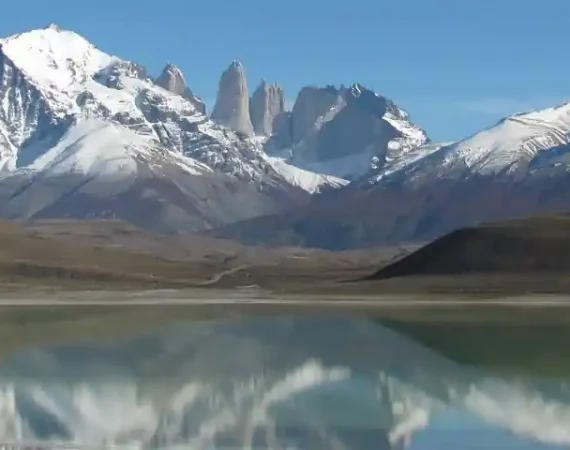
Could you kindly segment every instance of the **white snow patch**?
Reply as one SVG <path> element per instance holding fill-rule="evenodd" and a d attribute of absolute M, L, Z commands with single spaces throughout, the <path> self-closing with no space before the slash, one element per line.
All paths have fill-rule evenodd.
<path fill-rule="evenodd" d="M 384 119 L 402 134 L 403 138 L 399 139 L 409 148 L 415 148 L 424 145 L 427 141 L 427 135 L 423 130 L 409 121 L 407 113 L 401 109 L 400 112 L 402 118 L 395 117 L 392 113 L 388 112 L 382 117 Z"/>
<path fill-rule="evenodd" d="M 433 144 L 428 144 L 415 148 L 404 153 L 397 154 L 392 157 L 387 157 L 385 164 L 380 173 L 376 177 L 376 181 L 379 181 L 386 177 L 401 171 L 405 171 L 408 167 L 420 162 L 431 155 L 435 154 L 442 148 L 451 144 L 443 143 L 431 143 Z"/>
<path fill-rule="evenodd" d="M 399 155 L 394 151 L 394 157 L 390 155 L 383 170 L 374 178 L 377 183 L 398 172 L 405 173 L 406 181 L 421 179 L 425 183 L 437 178 L 454 178 L 459 176 L 480 175 L 499 175 L 503 173 L 526 175 L 530 164 L 535 169 L 545 164 L 559 164 L 570 165 L 569 151 L 564 149 L 570 145 L 570 102 L 553 108 L 510 116 L 495 125 L 458 142 L 450 144 L 429 144 L 411 150 Z"/>
<path fill-rule="evenodd" d="M 57 145 L 50 149 L 22 170 L 43 171 L 50 175 L 75 174 L 119 177 L 137 175 L 137 160 L 145 160 L 152 166 L 160 166 L 163 159 L 160 154 L 154 152 L 155 143 L 150 136 L 146 137 L 126 128 L 98 120 L 87 120 L 72 127 L 64 136 Z M 168 161 L 173 162 L 189 174 L 198 175 L 212 171 L 209 167 L 191 158 L 172 152 L 169 156 Z"/>
<path fill-rule="evenodd" d="M 287 182 L 304 190 L 312 194 L 320 192 L 323 187 L 332 187 L 336 188 L 344 186 L 348 184 L 348 181 L 340 178 L 320 173 L 317 173 L 302 169 L 286 162 L 283 158 L 275 157 L 267 157 L 269 161 L 278 174 L 282 176 Z"/>
<path fill-rule="evenodd" d="M 503 120 L 493 127 L 489 128 L 451 146 L 443 148 L 444 156 L 443 165 L 451 165 L 458 160 L 473 171 L 482 174 L 491 174 L 499 172 L 520 161 L 530 161 L 539 154 L 558 146 L 567 145 L 570 141 L 570 103 L 554 108 L 512 116 Z"/>
<path fill-rule="evenodd" d="M 45 170 L 52 174 L 59 174 L 78 173 L 86 175 L 100 174 L 98 175 L 136 174 L 137 170 L 135 159 L 136 154 L 144 151 L 148 152 L 149 142 L 129 129 L 120 128 L 112 124 L 96 120 L 89 120 L 71 127 L 58 144 L 36 159 L 28 168 L 34 170 Z"/>
<path fill-rule="evenodd" d="M 113 57 L 100 51 L 81 36 L 71 31 L 66 31 L 53 27 L 32 31 L 0 40 L 3 47 L 3 51 L 26 76 L 44 90 L 50 91 L 56 101 L 63 103 L 69 103 L 69 94 L 79 90 L 86 81 L 112 61 Z"/>
<path fill-rule="evenodd" d="M 126 90 L 122 90 L 112 89 L 91 79 L 87 80 L 83 92 L 91 94 L 94 101 L 94 108 L 101 107 L 106 109 L 110 115 L 121 113 L 127 113 L 130 117 L 144 120 L 143 114 L 137 107 L 133 93 Z M 88 106 L 84 108 L 83 114 L 87 116 L 91 114 L 96 117 L 97 110 L 90 112 Z"/>
<path fill-rule="evenodd" d="M 194 175 L 202 175 L 206 173 L 212 173 L 215 171 L 213 169 L 197 160 L 183 155 L 175 152 L 171 152 L 168 157 L 169 161 L 175 162 L 177 166 L 181 168 L 189 174 Z"/>
<path fill-rule="evenodd" d="M 366 151 L 358 154 L 349 155 L 338 158 L 321 161 L 303 161 L 296 158 L 290 163 L 309 171 L 345 180 L 352 180 L 360 177 L 371 170 L 373 163 L 374 154 L 368 151 Z"/>

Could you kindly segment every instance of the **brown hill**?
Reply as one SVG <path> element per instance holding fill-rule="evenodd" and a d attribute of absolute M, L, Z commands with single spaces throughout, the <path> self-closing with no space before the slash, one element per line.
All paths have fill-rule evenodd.
<path fill-rule="evenodd" d="M 400 247 L 362 251 L 333 252 L 292 247 L 266 248 L 259 246 L 247 246 L 227 240 L 191 234 L 155 234 L 116 220 L 83 221 L 67 220 L 44 220 L 19 223 L 0 221 L 0 289 L 11 287 L 26 288 L 36 286 L 72 285 L 93 289 L 113 289 L 119 285 L 139 289 L 162 287 L 182 288 L 187 287 L 225 287 L 254 286 L 280 290 L 322 284 L 333 285 L 339 281 L 363 276 L 379 266 L 399 257 L 407 250 Z"/>
<path fill-rule="evenodd" d="M 425 246 L 392 264 L 384 267 L 368 279 L 383 279 L 408 276 L 416 276 L 479 275 L 483 274 L 502 275 L 558 275 L 570 273 L 570 215 L 551 215 L 489 224 L 455 231 Z"/>
<path fill-rule="evenodd" d="M 102 289 L 115 284 L 152 286 L 169 284 L 174 285 L 191 283 L 208 277 L 215 273 L 216 269 L 213 265 L 190 261 L 184 264 L 149 254 L 142 254 L 117 248 L 100 247 L 81 245 L 74 238 L 64 242 L 47 237 L 36 235 L 18 224 L 0 220 L 0 283 L 2 287 L 13 285 L 27 287 L 38 284 L 46 284 L 76 282 L 89 283 Z"/>

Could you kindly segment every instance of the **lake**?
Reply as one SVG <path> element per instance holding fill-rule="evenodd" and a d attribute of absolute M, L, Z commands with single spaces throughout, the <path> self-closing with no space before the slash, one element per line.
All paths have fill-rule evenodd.
<path fill-rule="evenodd" d="M 412 449 L 553 449 L 570 447 L 570 379 L 568 375 L 568 327 L 564 310 L 549 311 L 469 310 L 439 311 L 421 309 L 412 314 L 350 314 L 309 312 L 304 314 L 197 314 L 190 307 L 53 307 L 3 308 L 0 312 L 0 445 L 5 448 L 26 445 L 38 448 L 222 449 Z"/>

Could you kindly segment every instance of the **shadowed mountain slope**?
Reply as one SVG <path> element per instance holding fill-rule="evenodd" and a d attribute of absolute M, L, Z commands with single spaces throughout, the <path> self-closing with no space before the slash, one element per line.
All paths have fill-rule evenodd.
<path fill-rule="evenodd" d="M 451 233 L 431 243 L 398 261 L 382 269 L 370 278 L 374 279 L 382 279 L 405 276 L 430 275 L 498 274 L 551 273 L 561 274 L 570 271 L 570 215 L 550 215 L 483 225 L 478 227 L 462 229 Z"/>

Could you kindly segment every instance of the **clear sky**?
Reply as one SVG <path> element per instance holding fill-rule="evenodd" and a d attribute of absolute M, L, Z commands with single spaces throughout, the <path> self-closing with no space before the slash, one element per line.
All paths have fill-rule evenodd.
<path fill-rule="evenodd" d="M 570 58 L 568 52 L 570 21 L 570 0 L 363 0 L 357 1 L 335 0 L 152 0 L 28 0 L 2 2 L 0 9 L 0 37 L 47 25 L 52 22 L 82 34 L 103 50 L 145 65 L 156 75 L 167 62 L 175 63 L 183 70 L 193 90 L 211 104 L 215 98 L 219 74 L 233 59 L 240 59 L 245 66 L 251 90 L 262 78 L 280 83 L 291 101 L 301 87 L 307 84 L 350 84 L 357 81 L 392 99 L 409 112 L 413 120 L 426 129 L 433 140 L 455 140 L 492 124 L 503 116 L 529 109 L 551 106 L 570 99 Z"/>

